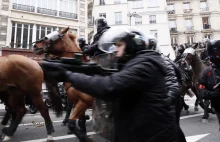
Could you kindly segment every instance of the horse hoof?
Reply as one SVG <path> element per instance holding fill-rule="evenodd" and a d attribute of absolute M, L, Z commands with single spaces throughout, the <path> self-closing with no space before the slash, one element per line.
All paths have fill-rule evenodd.
<path fill-rule="evenodd" d="M 54 142 L 54 140 L 47 140 L 47 142 Z"/>
<path fill-rule="evenodd" d="M 194 111 L 199 111 L 199 109 L 200 108 L 196 107 L 195 106 Z"/>
<path fill-rule="evenodd" d="M 3 135 L 1 139 L 2 139 L 2 142 L 11 142 L 12 140 L 13 139 L 9 136 L 5 135 Z"/>
<path fill-rule="evenodd" d="M 202 123 L 205 124 L 209 123 L 208 119 L 202 119 Z"/>

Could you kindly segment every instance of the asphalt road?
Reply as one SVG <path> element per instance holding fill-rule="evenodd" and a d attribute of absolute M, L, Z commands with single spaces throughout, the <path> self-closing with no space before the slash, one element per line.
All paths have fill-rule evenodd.
<path fill-rule="evenodd" d="M 182 113 L 181 122 L 181 126 L 186 136 L 188 142 L 197 142 L 195 141 L 204 142 L 220 142 L 219 128 L 216 116 L 214 115 L 210 115 L 209 123 L 205 124 L 204 125 L 201 121 L 202 115 L 202 110 L 201 108 L 198 112 L 194 112 L 194 108 L 193 103 L 194 105 L 195 98 L 191 98 L 185 102 L 189 105 L 190 105 L 189 114 L 185 114 L 187 113 L 185 112 Z M 13 137 L 13 142 L 39 142 L 46 141 L 46 130 L 44 125 L 42 124 L 43 120 L 40 114 L 37 114 L 33 115 L 27 114 L 20 125 Z M 75 136 L 76 135 L 67 135 L 67 129 L 65 126 L 61 126 L 61 122 L 62 122 L 64 116 L 59 118 L 55 118 L 57 117 L 51 111 L 51 117 L 54 122 L 54 127 L 56 132 L 53 134 L 55 142 L 78 142 L 78 141 Z M 99 142 L 106 142 L 98 136 L 92 131 L 92 120 L 88 120 L 87 123 L 88 134 L 92 137 L 94 141 Z M 3 112 L 3 110 L 0 110 L 0 118 L 2 118 Z M 89 110 L 87 115 L 91 115 L 91 110 Z"/>

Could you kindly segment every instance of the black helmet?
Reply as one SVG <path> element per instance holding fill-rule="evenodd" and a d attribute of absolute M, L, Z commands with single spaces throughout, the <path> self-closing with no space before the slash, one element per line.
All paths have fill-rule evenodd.
<path fill-rule="evenodd" d="M 80 48 L 84 48 L 83 47 L 86 43 L 86 42 L 85 38 L 81 37 L 79 38 L 77 39 L 79 40 L 77 40 L 79 44 Z"/>
<path fill-rule="evenodd" d="M 145 40 L 147 49 L 150 50 L 157 50 L 157 39 L 153 36 L 150 35 L 146 36 Z"/>
<path fill-rule="evenodd" d="M 180 54 L 183 54 L 184 50 L 185 50 L 184 45 L 181 44 L 177 46 L 177 49 Z"/>
<path fill-rule="evenodd" d="M 210 57 L 210 61 L 214 63 L 215 64 L 220 64 L 220 40 L 210 40 L 212 41 L 208 41 L 207 46 L 208 56 Z"/>
<path fill-rule="evenodd" d="M 100 17 L 96 19 L 95 23 L 97 30 L 98 31 L 104 27 L 108 26 L 107 21 L 104 17 Z"/>
<path fill-rule="evenodd" d="M 135 27 L 113 27 L 111 28 L 103 34 L 99 41 L 99 49 L 105 52 L 110 53 L 108 52 L 113 52 L 115 47 L 114 44 L 118 42 L 119 41 L 124 41 L 126 44 L 125 54 L 128 55 L 134 55 L 138 52 L 142 50 L 146 50 L 147 48 L 144 35 L 141 31 L 141 30 Z"/>

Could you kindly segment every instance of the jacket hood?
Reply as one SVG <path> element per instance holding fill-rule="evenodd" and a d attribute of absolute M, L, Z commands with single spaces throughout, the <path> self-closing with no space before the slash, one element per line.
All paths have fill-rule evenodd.
<path fill-rule="evenodd" d="M 164 60 L 161 56 L 161 54 L 155 51 L 149 50 L 146 50 L 138 52 L 138 55 L 136 56 L 127 63 L 127 65 L 125 65 L 126 68 L 130 66 L 131 65 L 137 64 L 141 62 L 151 61 L 149 62 L 151 62 L 158 67 L 160 71 L 162 71 L 163 74 L 166 75 L 166 68 Z"/>

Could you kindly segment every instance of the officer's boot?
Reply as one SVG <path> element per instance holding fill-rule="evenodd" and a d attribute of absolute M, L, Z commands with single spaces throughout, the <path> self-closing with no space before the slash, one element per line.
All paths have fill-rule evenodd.
<path fill-rule="evenodd" d="M 80 132 L 86 135 L 87 134 L 86 125 L 86 117 L 84 116 L 80 118 L 78 122 L 78 124 L 80 128 Z"/>

